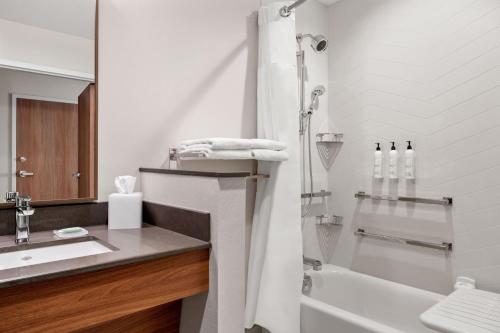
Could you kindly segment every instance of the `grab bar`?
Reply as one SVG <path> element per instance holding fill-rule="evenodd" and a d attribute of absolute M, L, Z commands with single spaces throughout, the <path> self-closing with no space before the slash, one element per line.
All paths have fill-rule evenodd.
<path fill-rule="evenodd" d="M 319 192 L 315 192 L 311 193 L 310 192 L 306 193 L 301 193 L 301 198 L 307 198 L 314 197 L 312 198 L 322 197 L 326 197 L 331 196 L 332 192 L 324 190 L 320 190 Z"/>
<path fill-rule="evenodd" d="M 452 251 L 453 246 L 452 243 L 445 242 L 439 243 L 433 243 L 415 240 L 399 237 L 377 234 L 367 232 L 363 229 L 359 228 L 353 233 L 356 235 L 361 237 L 365 237 L 399 243 L 435 249 L 447 251 Z"/>
<path fill-rule="evenodd" d="M 396 196 L 382 195 L 371 195 L 366 193 L 362 191 L 358 191 L 360 192 L 355 193 L 355 198 L 360 199 L 384 200 L 389 201 L 399 201 L 415 203 L 431 204 L 447 206 L 453 206 L 453 197 L 444 197 L 441 199 L 434 199 L 415 197 Z"/>

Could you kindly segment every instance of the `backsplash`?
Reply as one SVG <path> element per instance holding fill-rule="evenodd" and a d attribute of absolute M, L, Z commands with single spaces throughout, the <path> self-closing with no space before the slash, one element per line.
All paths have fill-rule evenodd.
<path fill-rule="evenodd" d="M 86 227 L 84 226 L 107 224 L 108 211 L 106 202 L 95 203 L 77 204 L 55 206 L 35 207 L 35 213 L 30 220 L 30 232 L 44 231 L 69 227 L 76 226 Z M 15 234 L 15 209 L 0 209 L 0 235 Z"/>

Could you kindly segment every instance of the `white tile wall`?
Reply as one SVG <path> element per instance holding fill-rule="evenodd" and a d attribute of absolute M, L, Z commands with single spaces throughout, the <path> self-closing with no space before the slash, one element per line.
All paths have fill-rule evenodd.
<path fill-rule="evenodd" d="M 328 188 L 328 175 L 322 165 L 319 156 L 316 152 L 315 138 L 316 132 L 329 132 L 328 101 L 328 63 L 328 51 L 324 53 L 320 54 L 315 53 L 310 46 L 310 40 L 305 39 L 302 44 L 305 54 L 306 64 L 307 68 L 305 97 L 306 107 L 310 104 L 310 92 L 318 85 L 324 85 L 327 91 L 320 98 L 319 108 L 314 113 L 311 124 L 312 135 L 313 163 L 313 167 L 314 191 L 325 190 Z M 309 34 L 318 35 L 316 34 L 328 35 L 328 13 L 327 6 L 316 1 L 312 0 L 307 2 L 300 7 L 300 10 L 296 10 L 296 27 L 297 33 Z M 314 216 L 322 213 L 328 209 L 326 201 L 321 201 L 315 200 L 311 211 L 304 225 L 304 231 L 303 236 L 305 255 L 313 257 L 317 257 L 321 255 L 321 246 L 316 240 L 317 235 L 314 224 Z M 308 162 L 306 160 L 306 169 L 302 164 L 302 170 L 306 172 L 305 192 L 309 192 L 310 189 L 308 169 Z"/>
<path fill-rule="evenodd" d="M 329 113 L 331 128 L 345 133 L 345 143 L 329 176 L 329 186 L 333 193 L 330 208 L 345 217 L 345 224 L 330 243 L 333 251 L 332 263 L 388 279 L 443 293 L 450 292 L 456 275 L 466 275 L 476 278 L 480 288 L 500 292 L 500 0 L 342 0 L 329 8 Z M 397 142 L 398 149 L 403 153 L 406 140 L 412 140 L 417 154 L 417 179 L 415 183 L 402 179 L 398 182 L 374 182 L 371 176 L 374 143 L 380 141 L 386 153 L 392 140 Z M 365 239 L 360 241 L 352 233 L 358 227 L 389 234 L 400 235 L 431 241 L 444 240 L 454 242 L 454 252 L 448 256 L 441 252 Z M 354 200 L 354 193 L 359 190 L 370 192 L 434 197 L 453 196 L 455 204 L 451 209 L 422 205 L 374 203 Z M 321 237 L 308 236 L 306 250 L 313 252 Z"/>

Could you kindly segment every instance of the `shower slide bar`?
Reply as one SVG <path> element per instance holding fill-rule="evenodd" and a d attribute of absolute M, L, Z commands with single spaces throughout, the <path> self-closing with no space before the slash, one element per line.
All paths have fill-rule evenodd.
<path fill-rule="evenodd" d="M 283 17 L 287 17 L 291 14 L 293 9 L 301 5 L 308 0 L 298 0 L 289 6 L 283 6 L 280 10 L 280 15 Z"/>
<path fill-rule="evenodd" d="M 417 246 L 434 249 L 448 251 L 452 251 L 453 245 L 454 244 L 446 242 L 438 243 L 434 243 L 415 240 L 399 237 L 370 233 L 367 232 L 363 229 L 359 228 L 354 233 L 356 236 L 376 239 L 388 241 L 397 243 Z"/>
<path fill-rule="evenodd" d="M 414 203 L 430 204 L 448 206 L 453 206 L 453 197 L 444 197 L 441 199 L 434 199 L 415 197 L 396 196 L 384 195 L 371 195 L 366 193 L 362 191 L 360 191 L 354 194 L 355 198 L 360 199 L 368 199 L 377 200 L 394 201 L 392 202 L 398 201 Z"/>

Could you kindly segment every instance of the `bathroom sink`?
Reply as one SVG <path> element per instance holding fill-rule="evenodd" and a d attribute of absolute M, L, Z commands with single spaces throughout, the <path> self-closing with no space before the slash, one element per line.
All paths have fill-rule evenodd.
<path fill-rule="evenodd" d="M 63 260 L 89 256 L 112 252 L 118 249 L 110 245 L 105 243 L 94 237 L 84 237 L 76 239 L 55 241 L 0 248 L 0 270 L 4 270 Z"/>

